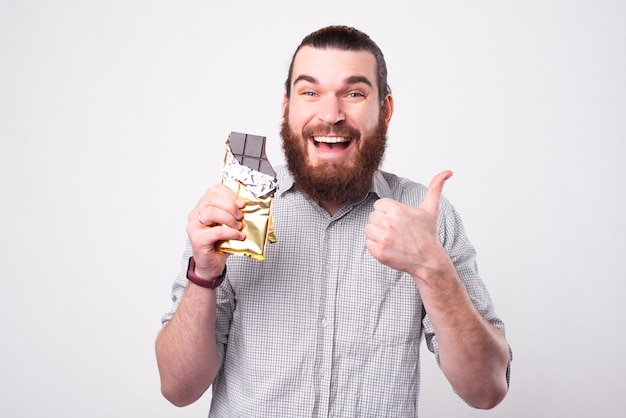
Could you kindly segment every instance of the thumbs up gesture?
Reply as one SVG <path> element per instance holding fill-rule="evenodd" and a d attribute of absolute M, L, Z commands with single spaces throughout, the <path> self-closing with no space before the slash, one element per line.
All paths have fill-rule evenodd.
<path fill-rule="evenodd" d="M 446 170 L 436 175 L 431 181 L 424 201 L 421 207 L 408 206 L 388 198 L 381 198 L 374 203 L 374 210 L 369 217 L 369 223 L 365 228 L 366 246 L 371 255 L 383 264 L 395 269 L 409 273 L 415 278 L 419 278 L 424 268 L 437 268 L 437 262 L 445 251 L 439 241 L 437 226 L 442 191 L 446 180 L 452 176 L 452 171 Z"/>

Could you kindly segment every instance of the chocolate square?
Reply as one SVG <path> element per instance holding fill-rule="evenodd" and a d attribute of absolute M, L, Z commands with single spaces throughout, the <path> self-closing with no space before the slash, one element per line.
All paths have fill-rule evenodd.
<path fill-rule="evenodd" d="M 276 174 L 268 160 L 266 155 L 265 148 L 266 137 L 236 132 L 231 132 L 228 141 L 232 153 L 239 163 L 252 169 L 274 177 Z"/>

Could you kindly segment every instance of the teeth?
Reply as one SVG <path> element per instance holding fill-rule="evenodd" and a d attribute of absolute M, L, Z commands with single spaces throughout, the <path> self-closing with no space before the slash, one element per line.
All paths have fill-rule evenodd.
<path fill-rule="evenodd" d="M 317 142 L 331 143 L 339 143 L 348 142 L 350 138 L 342 137 L 316 137 L 313 139 Z"/>

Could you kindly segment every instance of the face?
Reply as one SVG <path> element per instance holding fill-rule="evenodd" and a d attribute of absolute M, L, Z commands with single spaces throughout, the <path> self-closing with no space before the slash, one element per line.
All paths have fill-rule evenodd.
<path fill-rule="evenodd" d="M 393 108 L 391 95 L 380 101 L 376 81 L 376 65 L 374 56 L 366 51 L 350 51 L 304 47 L 297 53 L 293 65 L 291 95 L 289 99 L 285 98 L 283 105 L 284 114 L 281 132 L 286 160 L 298 188 L 318 201 L 343 203 L 361 196 L 369 186 L 374 172 L 381 165 L 386 145 L 386 132 Z"/>

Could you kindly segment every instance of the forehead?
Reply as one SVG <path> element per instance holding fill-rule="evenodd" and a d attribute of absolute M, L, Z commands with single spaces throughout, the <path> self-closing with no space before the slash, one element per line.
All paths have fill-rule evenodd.
<path fill-rule="evenodd" d="M 296 55 L 293 63 L 292 82 L 296 80 L 303 75 L 311 76 L 321 82 L 340 81 L 355 76 L 364 76 L 369 80 L 372 86 L 376 86 L 376 61 L 374 56 L 371 52 L 363 50 L 357 51 L 350 51 L 333 48 L 314 48 L 309 46 L 305 46 L 300 49 Z"/>

